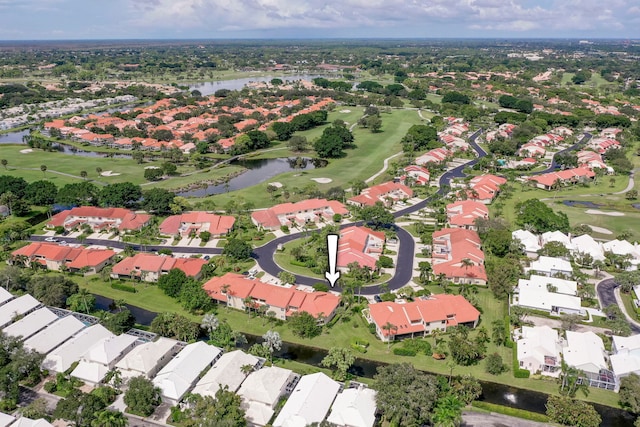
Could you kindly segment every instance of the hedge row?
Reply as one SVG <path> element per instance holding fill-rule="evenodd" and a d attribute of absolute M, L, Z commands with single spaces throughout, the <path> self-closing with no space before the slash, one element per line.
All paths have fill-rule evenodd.
<path fill-rule="evenodd" d="M 416 350 L 406 348 L 398 347 L 393 349 L 393 353 L 394 355 L 405 356 L 416 356 L 417 354 Z"/>
<path fill-rule="evenodd" d="M 513 343 L 513 367 L 514 377 L 517 378 L 529 378 L 530 376 L 530 371 L 525 369 L 520 368 L 518 359 L 517 358 L 517 343 Z"/>
<path fill-rule="evenodd" d="M 135 287 L 123 284 L 117 283 L 111 283 L 111 288 L 123 291 L 132 293 L 136 293 L 138 291 Z"/>

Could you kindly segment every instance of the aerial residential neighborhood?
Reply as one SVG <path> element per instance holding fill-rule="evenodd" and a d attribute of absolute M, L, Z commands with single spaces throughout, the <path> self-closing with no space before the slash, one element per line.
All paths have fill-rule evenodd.
<path fill-rule="evenodd" d="M 634 7 L 628 1 L 605 5 L 606 11 L 556 2 L 450 4 L 447 8 L 407 3 L 354 5 L 350 2 L 250 5 L 240 2 L 221 7 L 210 2 L 108 2 L 101 5 L 73 1 L 0 5 L 0 338 L 0 427 L 152 427 L 259 426 L 292 427 L 545 426 L 640 426 L 640 184 L 635 175 L 640 168 L 640 53 Z"/>

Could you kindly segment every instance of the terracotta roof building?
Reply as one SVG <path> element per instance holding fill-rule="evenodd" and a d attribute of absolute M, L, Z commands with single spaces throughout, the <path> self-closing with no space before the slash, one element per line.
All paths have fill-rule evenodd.
<path fill-rule="evenodd" d="M 453 228 L 463 228 L 471 230 L 477 230 L 475 223 L 476 219 L 481 218 L 485 219 L 489 217 L 489 212 L 487 206 L 481 203 L 471 200 L 465 200 L 446 205 L 447 215 L 449 226 Z"/>
<path fill-rule="evenodd" d="M 53 243 L 35 242 L 12 252 L 12 263 L 22 263 L 29 268 L 34 263 L 46 269 L 57 271 L 67 269 L 72 272 L 85 271 L 85 274 L 94 274 L 100 271 L 106 265 L 111 263 L 115 255 L 114 250 L 102 249 L 91 249 L 62 246 Z"/>
<path fill-rule="evenodd" d="M 374 270 L 378 256 L 382 252 L 385 241 L 385 234 L 382 232 L 377 232 L 366 227 L 359 227 L 351 226 L 340 231 L 339 243 L 337 259 L 337 267 L 340 269 L 347 269 L 349 264 L 356 262 L 362 267 L 366 266 Z"/>
<path fill-rule="evenodd" d="M 388 182 L 363 189 L 359 195 L 352 197 L 347 200 L 347 203 L 358 206 L 374 206 L 377 202 L 381 202 L 386 206 L 391 206 L 399 201 L 413 197 L 413 191 L 404 184 L 392 182 Z"/>
<path fill-rule="evenodd" d="M 504 185 L 507 181 L 505 178 L 494 175 L 488 174 L 475 177 L 470 182 L 470 186 L 473 191 L 468 192 L 468 198 L 486 204 L 490 204 L 500 191 L 500 186 Z"/>
<path fill-rule="evenodd" d="M 541 189 L 550 190 L 554 188 L 556 184 L 562 186 L 570 185 L 584 181 L 587 182 L 591 180 L 595 177 L 595 173 L 588 168 L 583 166 L 578 168 L 568 169 L 556 172 L 552 172 L 540 175 L 530 177 L 529 180 L 536 182 L 536 187 Z"/>
<path fill-rule="evenodd" d="M 465 325 L 471 327 L 476 327 L 481 313 L 461 295 L 440 294 L 409 302 L 400 303 L 394 302 L 383 302 L 369 305 L 366 315 L 368 322 L 375 324 L 378 337 L 383 341 L 426 336 L 430 334 L 433 330 L 444 331 L 450 326 Z M 390 329 L 383 328 L 388 323 L 394 326 Z"/>
<path fill-rule="evenodd" d="M 188 276 L 198 279 L 201 277 L 201 269 L 208 261 L 198 258 L 179 258 L 143 253 L 139 253 L 134 256 L 126 258 L 113 266 L 112 270 L 111 277 L 116 278 L 136 278 L 148 282 L 156 282 L 162 274 L 166 274 L 173 269 L 180 269 Z"/>
<path fill-rule="evenodd" d="M 342 203 L 333 200 L 319 199 L 312 199 L 293 203 L 286 203 L 277 205 L 265 210 L 256 211 L 251 214 L 252 220 L 256 226 L 271 230 L 278 229 L 283 225 L 289 226 L 296 225 L 303 225 L 308 222 L 315 223 L 322 221 L 332 221 L 334 214 L 347 215 L 348 211 Z"/>
<path fill-rule="evenodd" d="M 446 228 L 433 233 L 432 258 L 433 272 L 435 275 L 444 274 L 445 277 L 455 283 L 462 283 L 486 285 L 487 277 L 484 265 L 484 254 L 481 248 L 481 241 L 476 231 L 459 228 Z"/>
<path fill-rule="evenodd" d="M 161 233 L 172 235 L 178 234 L 184 237 L 192 235 L 192 233 L 197 236 L 204 231 L 210 232 L 212 237 L 220 237 L 226 235 L 232 228 L 235 222 L 235 218 L 231 216 L 222 216 L 210 213 L 197 211 L 195 212 L 190 212 L 179 215 L 170 216 L 162 222 L 159 228 Z"/>
<path fill-rule="evenodd" d="M 267 312 L 273 311 L 277 319 L 285 320 L 295 312 L 306 312 L 324 323 L 330 321 L 333 317 L 339 304 L 339 297 L 331 293 L 325 292 L 305 292 L 292 287 L 286 287 L 267 284 L 255 279 L 249 279 L 240 274 L 228 273 L 223 276 L 212 278 L 204 284 L 203 288 L 209 295 L 213 299 L 235 309 L 243 310 L 247 308 L 246 302 L 248 298 L 252 300 L 248 308 L 255 309 L 263 305 L 267 306 Z"/>
<path fill-rule="evenodd" d="M 149 223 L 151 216 L 147 214 L 140 214 L 124 208 L 103 208 L 85 206 L 63 211 L 53 216 L 47 224 L 47 227 L 63 226 L 67 230 L 72 230 L 87 223 L 94 231 L 103 231 L 115 229 L 120 231 L 131 230 L 138 230 Z"/>

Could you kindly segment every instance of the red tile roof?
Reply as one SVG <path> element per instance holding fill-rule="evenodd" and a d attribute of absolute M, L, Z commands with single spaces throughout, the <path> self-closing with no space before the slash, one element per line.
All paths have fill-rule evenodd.
<path fill-rule="evenodd" d="M 484 254 L 481 248 L 481 242 L 478 234 L 474 231 L 461 228 L 446 228 L 433 233 L 433 271 L 435 275 L 442 274 L 451 279 L 458 278 L 471 278 L 486 281 L 487 279 L 486 272 L 484 268 Z M 467 266 L 462 265 L 462 259 L 468 259 L 473 262 L 473 265 Z"/>
<path fill-rule="evenodd" d="M 86 206 L 82 206 L 63 211 L 53 216 L 46 226 L 52 227 L 65 225 L 66 221 L 77 221 L 81 223 L 87 222 L 90 217 L 93 222 L 113 222 L 117 220 L 122 221 L 118 227 L 121 230 L 134 230 L 142 227 L 149 222 L 151 216 L 147 214 L 139 214 L 127 209 L 121 208 L 102 208 Z"/>
<path fill-rule="evenodd" d="M 413 191 L 404 184 L 392 182 L 388 182 L 363 189 L 361 194 L 351 198 L 349 200 L 361 205 L 374 206 L 378 201 L 383 202 L 386 197 L 390 197 L 398 200 L 400 199 L 413 197 Z"/>
<path fill-rule="evenodd" d="M 334 312 L 339 303 L 339 297 L 333 294 L 325 292 L 306 292 L 293 288 L 267 284 L 257 280 L 249 279 L 239 274 L 228 273 L 223 276 L 212 278 L 203 285 L 203 289 L 214 299 L 226 303 L 229 295 L 241 299 L 251 297 L 258 302 L 285 309 L 288 316 L 297 311 L 305 311 L 316 318 L 321 314 L 326 316 Z M 223 288 L 228 285 L 225 293 Z"/>
<path fill-rule="evenodd" d="M 394 335 L 399 335 L 424 332 L 427 328 L 425 323 L 447 321 L 446 326 L 454 326 L 460 323 L 476 322 L 479 318 L 480 312 L 461 295 L 452 295 L 442 294 L 434 295 L 427 299 L 419 299 L 412 302 L 401 303 L 385 302 L 369 305 L 370 317 L 382 332 L 383 336 Z M 389 332 L 382 328 L 389 322 L 397 328 Z"/>
<path fill-rule="evenodd" d="M 447 214 L 450 225 L 460 227 L 472 226 L 477 218 L 488 218 L 489 213 L 488 208 L 484 204 L 471 200 L 463 200 L 465 201 L 460 201 L 447 205 Z"/>
<path fill-rule="evenodd" d="M 279 227 L 281 224 L 279 217 L 292 216 L 301 213 L 319 212 L 324 211 L 329 211 L 331 215 L 335 214 L 346 215 L 348 211 L 343 204 L 335 200 L 317 199 L 311 199 L 293 203 L 286 203 L 277 205 L 265 210 L 252 212 L 252 217 L 257 223 L 264 227 L 268 228 Z"/>
<path fill-rule="evenodd" d="M 32 243 L 17 250 L 11 253 L 13 257 L 20 256 L 25 256 L 29 258 L 39 258 L 46 260 L 64 263 L 67 267 L 80 269 L 84 267 L 95 267 L 112 258 L 115 254 L 114 250 L 100 249 L 91 249 L 62 246 L 52 243 L 41 243 Z"/>
<path fill-rule="evenodd" d="M 194 277 L 200 273 L 203 265 L 207 264 L 206 260 L 198 258 L 176 258 L 164 256 L 143 253 L 139 253 L 131 257 L 126 258 L 113 266 L 112 271 L 115 275 L 130 276 L 131 274 L 138 275 L 142 272 L 152 272 L 157 273 L 166 272 L 176 268 L 182 270 L 187 276 Z"/>
<path fill-rule="evenodd" d="M 159 228 L 162 233 L 171 234 L 177 234 L 181 226 L 187 227 L 191 225 L 202 227 L 208 223 L 208 229 L 201 231 L 208 231 L 213 235 L 223 235 L 229 233 L 235 222 L 234 216 L 223 216 L 201 211 L 195 211 L 178 215 L 170 216 L 162 222 Z"/>

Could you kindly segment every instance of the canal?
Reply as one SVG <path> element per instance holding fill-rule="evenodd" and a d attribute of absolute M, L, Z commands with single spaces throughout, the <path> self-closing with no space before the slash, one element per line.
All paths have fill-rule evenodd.
<path fill-rule="evenodd" d="M 517 408 L 538 413 L 545 413 L 546 409 L 545 405 L 548 397 L 546 394 L 486 381 L 480 381 L 482 388 L 482 395 L 479 400 L 508 407 Z M 277 357 L 295 361 L 314 366 L 319 367 L 322 360 L 327 354 L 326 350 L 309 346 L 284 342 L 280 351 L 274 354 Z M 595 408 L 602 417 L 602 427 L 626 427 L 632 425 L 634 418 L 628 413 L 622 410 L 602 405 L 593 404 Z M 378 367 L 386 365 L 386 363 L 357 358 L 350 371 L 353 375 L 372 379 L 376 373 Z M 127 304 L 127 306 L 136 318 L 137 323 L 148 327 L 156 316 L 156 313 L 134 306 Z M 96 294 L 96 309 L 108 310 L 113 300 Z M 260 337 L 247 334 L 247 344 L 243 347 L 247 348 L 254 343 L 262 341 Z"/>

